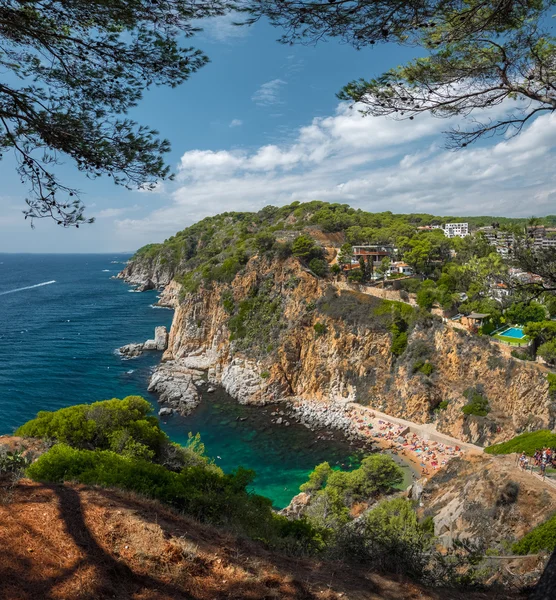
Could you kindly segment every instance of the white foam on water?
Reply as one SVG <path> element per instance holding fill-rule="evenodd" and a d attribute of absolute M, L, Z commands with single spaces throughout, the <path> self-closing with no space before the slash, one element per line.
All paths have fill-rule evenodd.
<path fill-rule="evenodd" d="M 3 295 L 9 294 L 31 289 L 38 288 L 43 286 L 50 285 L 56 283 L 56 282 L 57 281 L 53 280 L 51 281 L 43 282 L 35 285 L 18 288 L 12 290 L 1 292 L 0 291 L 0 296 Z"/>

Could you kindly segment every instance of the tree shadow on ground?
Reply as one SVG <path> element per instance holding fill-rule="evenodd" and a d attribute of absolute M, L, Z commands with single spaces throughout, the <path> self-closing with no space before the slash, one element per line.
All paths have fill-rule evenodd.
<path fill-rule="evenodd" d="M 333 590 L 352 600 L 407 600 L 420 598 L 428 600 L 476 600 L 495 596 L 462 593 L 450 590 L 425 590 L 401 578 L 366 576 L 365 571 L 334 562 L 291 557 L 271 552 L 255 542 L 237 539 L 229 533 L 184 518 L 166 507 L 124 492 L 80 486 L 27 483 L 19 486 L 12 506 L 0 507 L 0 599 L 5 600 L 167 600 L 264 600 L 313 600 L 337 597 Z M 136 526 L 159 528 L 165 541 L 188 540 L 202 548 L 203 557 L 212 556 L 214 561 L 184 563 L 181 556 L 173 569 L 156 568 L 156 573 L 144 565 L 133 569 L 109 542 L 110 529 L 125 522 L 124 514 L 131 515 Z M 224 567 L 253 575 L 233 580 L 225 575 Z M 104 514 L 107 521 L 91 523 L 92 515 Z M 91 530 L 89 523 L 95 531 L 102 531 L 107 549 Z M 2 545 L 2 527 L 9 533 L 8 544 Z M 90 513 L 91 507 L 103 509 Z"/>

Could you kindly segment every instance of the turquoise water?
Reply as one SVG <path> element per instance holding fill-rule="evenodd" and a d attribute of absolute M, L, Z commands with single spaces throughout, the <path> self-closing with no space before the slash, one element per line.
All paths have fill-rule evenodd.
<path fill-rule="evenodd" d="M 122 267 L 128 255 L 0 255 L 0 434 L 11 433 L 17 426 L 34 417 L 39 410 L 54 410 L 66 406 L 128 395 L 143 395 L 156 405 L 156 398 L 147 392 L 147 384 L 151 371 L 161 358 L 159 353 L 148 353 L 136 359 L 124 361 L 113 351 L 126 343 L 143 341 L 153 337 L 155 325 L 171 325 L 172 310 L 151 307 L 156 300 L 156 292 L 130 293 L 130 287 L 119 280 L 111 279 Z M 357 464 L 357 452 L 340 439 L 316 440 L 314 434 L 301 425 L 292 425 L 288 428 L 269 425 L 268 409 L 240 406 L 220 391 L 208 397 L 193 414 L 186 418 L 173 417 L 163 426 L 175 441 L 185 442 L 189 431 L 200 432 L 209 452 L 227 472 L 242 465 L 259 473 L 254 485 L 256 492 L 269 496 L 279 508 L 288 503 L 315 465 L 325 460 L 335 465 Z"/>
<path fill-rule="evenodd" d="M 521 339 L 525 337 L 525 335 L 522 328 L 518 327 L 512 327 L 508 329 L 499 334 L 500 335 L 505 337 L 509 337 L 517 339 Z"/>

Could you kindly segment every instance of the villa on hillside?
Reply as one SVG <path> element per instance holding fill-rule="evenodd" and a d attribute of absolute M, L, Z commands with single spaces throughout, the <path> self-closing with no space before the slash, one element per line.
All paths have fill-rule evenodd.
<path fill-rule="evenodd" d="M 385 245 L 357 245 L 352 247 L 354 262 L 358 262 L 360 258 L 372 263 L 373 268 L 379 265 L 384 258 L 393 258 L 395 250 L 393 246 Z"/>
<path fill-rule="evenodd" d="M 414 269 L 406 263 L 401 261 L 391 263 L 389 270 L 389 274 L 393 275 L 394 274 L 399 274 L 403 275 L 408 276 L 414 275 Z"/>

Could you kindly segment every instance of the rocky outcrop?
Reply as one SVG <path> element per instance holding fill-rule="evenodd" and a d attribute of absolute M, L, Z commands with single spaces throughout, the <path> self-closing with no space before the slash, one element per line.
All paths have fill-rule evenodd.
<path fill-rule="evenodd" d="M 182 361 L 169 361 L 161 364 L 155 371 L 149 382 L 148 391 L 158 394 L 158 403 L 163 405 L 158 414 L 162 416 L 172 414 L 174 411 L 185 416 L 194 409 L 201 400 L 197 386 L 204 384 L 203 372 L 198 370 L 189 368 Z"/>
<path fill-rule="evenodd" d="M 556 421 L 556 404 L 550 396 L 545 372 L 539 366 L 515 360 L 500 353 L 497 345 L 486 339 L 451 328 L 434 318 L 419 320 L 410 332 L 407 349 L 399 358 L 391 354 L 392 335 L 380 320 L 381 311 L 392 309 L 383 300 L 351 290 L 334 290 L 329 282 L 318 279 L 295 260 L 273 261 L 254 256 L 230 285 L 214 283 L 180 299 L 179 284 L 172 282 L 170 296 L 176 308 L 164 359 L 189 368 L 206 370 L 211 383 L 220 384 L 240 402 L 263 403 L 294 397 L 304 401 L 344 403 L 354 401 L 391 415 L 420 423 L 435 423 L 437 430 L 467 442 L 483 445 L 507 439 L 518 433 L 539 428 L 554 428 Z M 472 388 L 488 399 L 490 412 L 484 417 L 465 415 L 461 409 L 469 402 L 464 394 Z M 415 367 L 423 357 L 433 365 L 433 372 L 427 375 Z M 228 324 L 233 317 L 237 333 L 232 334 Z M 237 335 L 238 319 L 243 319 Z"/>
<path fill-rule="evenodd" d="M 452 459 L 447 466 L 424 483 L 419 495 L 422 516 L 433 517 L 435 534 L 445 546 L 451 546 L 455 539 L 467 540 L 487 548 L 500 549 L 505 555 L 509 545 L 518 540 L 535 526 L 543 522 L 556 508 L 556 488 L 543 482 L 533 474 L 521 471 L 516 467 L 514 455 L 504 457 L 481 455 Z"/>
<path fill-rule="evenodd" d="M 161 258 L 150 260 L 132 260 L 126 266 L 116 277 L 122 279 L 126 282 L 137 286 L 137 291 L 145 291 L 155 289 L 162 289 L 170 283 L 174 275 L 173 269 L 167 264 L 162 264 Z"/>
<path fill-rule="evenodd" d="M 168 341 L 168 333 L 165 326 L 159 326 L 155 328 L 155 337 L 143 343 L 134 343 L 128 344 L 119 348 L 118 351 L 123 357 L 130 358 L 134 358 L 141 355 L 145 351 L 158 351 L 162 352 L 167 349 Z"/>

